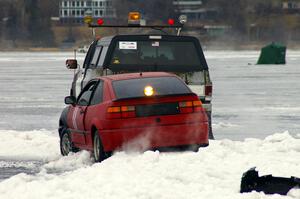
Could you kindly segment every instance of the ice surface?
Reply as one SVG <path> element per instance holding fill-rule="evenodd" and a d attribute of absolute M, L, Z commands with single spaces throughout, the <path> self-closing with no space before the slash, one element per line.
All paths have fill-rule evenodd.
<path fill-rule="evenodd" d="M 240 140 L 248 137 L 263 138 L 277 132 L 283 132 L 287 130 L 294 135 L 299 132 L 300 126 L 300 111 L 299 106 L 300 92 L 300 72 L 299 67 L 300 55 L 300 51 L 287 51 L 287 65 L 255 65 L 260 52 L 256 51 L 209 51 L 204 53 L 206 55 L 213 84 L 213 130 L 216 138 L 220 139 L 225 138 Z M 221 124 L 231 124 L 222 127 L 225 128 L 219 128 Z"/>
<path fill-rule="evenodd" d="M 300 51 L 287 51 L 287 65 L 255 65 L 259 55 L 259 51 L 205 51 L 213 84 L 213 131 L 217 139 L 229 138 L 235 140 L 242 140 L 247 137 L 264 138 L 277 132 L 283 132 L 287 130 L 293 135 L 299 132 L 300 109 L 298 102 L 300 98 L 300 72 L 298 64 L 300 60 Z M 1 52 L 0 57 L 0 113 L 0 129 L 28 130 L 45 129 L 52 131 L 57 128 L 59 116 L 64 105 L 63 98 L 68 95 L 73 73 L 73 71 L 66 69 L 64 65 L 66 58 L 73 58 L 73 53 L 55 53 Z M 78 54 L 79 62 L 81 65 L 85 54 Z"/>
<path fill-rule="evenodd" d="M 28 130 L 43 129 L 50 129 L 52 130 L 57 128 L 58 120 L 61 111 L 64 106 L 64 97 L 69 95 L 69 91 L 73 73 L 73 70 L 67 70 L 65 66 L 65 59 L 74 57 L 72 53 L 39 53 L 17 52 L 1 52 L 0 55 L 0 123 L 0 129 Z M 83 55 L 81 54 L 78 58 L 80 63 L 82 63 Z"/>

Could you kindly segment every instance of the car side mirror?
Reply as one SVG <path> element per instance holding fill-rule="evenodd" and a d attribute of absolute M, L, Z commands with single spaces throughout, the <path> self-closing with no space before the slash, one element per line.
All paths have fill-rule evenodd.
<path fill-rule="evenodd" d="M 77 60 L 75 59 L 67 59 L 66 62 L 66 67 L 69 69 L 77 69 L 78 63 L 77 65 Z"/>
<path fill-rule="evenodd" d="M 75 105 L 76 102 L 76 98 L 73 96 L 69 96 L 65 97 L 65 104 L 70 105 L 68 104 Z"/>

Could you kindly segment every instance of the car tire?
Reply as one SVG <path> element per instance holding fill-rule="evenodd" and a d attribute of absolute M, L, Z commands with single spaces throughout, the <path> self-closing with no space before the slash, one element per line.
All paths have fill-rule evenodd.
<path fill-rule="evenodd" d="M 69 131 L 65 129 L 64 131 L 63 129 L 60 139 L 60 147 L 61 155 L 66 156 L 71 152 L 75 153 L 79 151 L 76 147 L 73 146 L 73 145 Z"/>
<path fill-rule="evenodd" d="M 193 152 L 198 152 L 199 150 L 200 145 L 196 144 L 191 145 L 189 146 L 189 150 Z"/>
<path fill-rule="evenodd" d="M 93 154 L 95 161 L 96 162 L 100 162 L 104 160 L 106 158 L 102 143 L 101 139 L 99 135 L 98 131 L 96 131 L 94 136 L 93 143 Z"/>

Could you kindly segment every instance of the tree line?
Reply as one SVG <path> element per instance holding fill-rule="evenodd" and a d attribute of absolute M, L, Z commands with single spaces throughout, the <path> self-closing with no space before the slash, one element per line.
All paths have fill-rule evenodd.
<path fill-rule="evenodd" d="M 59 6 L 60 0 L 0 0 L 0 40 L 9 40 L 13 41 L 20 40 L 29 41 L 34 46 L 51 46 L 55 45 L 55 40 L 53 31 L 51 27 L 53 24 L 51 21 L 51 17 L 59 15 Z M 284 21 L 272 22 L 271 16 L 275 14 L 282 14 L 282 1 L 280 0 L 222 0 L 202 0 L 203 5 L 200 7 L 209 8 L 215 8 L 218 12 L 218 16 L 214 22 L 217 24 L 226 24 L 232 27 L 233 31 L 239 34 L 246 34 L 249 30 L 250 26 L 260 21 L 261 24 L 266 23 L 273 23 L 275 27 L 277 24 L 286 25 Z M 159 21 L 166 20 L 171 17 L 174 18 L 178 17 L 178 13 L 175 13 L 176 8 L 173 2 L 175 0 L 112 0 L 114 4 L 112 4 L 116 11 L 117 21 L 124 22 L 127 20 L 127 15 L 129 11 L 140 11 L 145 18 L 150 21 L 155 19 Z"/>
<path fill-rule="evenodd" d="M 26 41 L 30 41 L 32 45 L 41 46 L 46 46 L 53 45 L 53 33 L 51 29 L 51 16 L 57 16 L 59 4 L 59 0 L 0 0 L 0 16 L 1 22 L 0 26 L 2 34 L 2 40 L 10 40 L 14 42 L 17 40 Z"/>

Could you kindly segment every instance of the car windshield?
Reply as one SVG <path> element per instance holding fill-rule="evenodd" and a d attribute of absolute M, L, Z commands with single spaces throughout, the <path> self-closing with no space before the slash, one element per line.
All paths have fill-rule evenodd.
<path fill-rule="evenodd" d="M 113 68 L 118 68 L 122 67 L 124 71 L 125 70 L 148 71 L 158 71 L 156 70 L 165 71 L 200 71 L 202 68 L 200 58 L 197 50 L 195 44 L 191 41 L 166 41 L 160 40 L 158 41 L 150 40 L 148 41 L 118 41 L 115 48 L 111 59 L 110 64 Z"/>
<path fill-rule="evenodd" d="M 155 77 L 151 78 L 145 78 L 135 79 L 123 80 L 113 81 L 113 86 L 117 99 L 131 98 L 144 97 L 146 96 L 145 92 L 149 87 L 152 88 L 153 92 L 153 96 L 175 95 L 178 94 L 188 94 L 192 93 L 188 87 L 182 81 L 175 77 Z"/>

